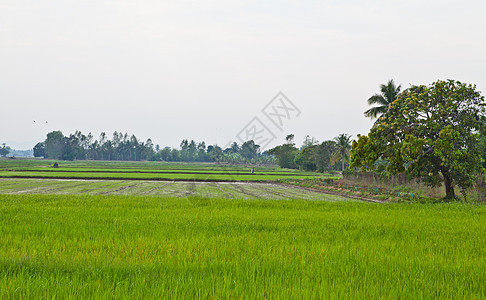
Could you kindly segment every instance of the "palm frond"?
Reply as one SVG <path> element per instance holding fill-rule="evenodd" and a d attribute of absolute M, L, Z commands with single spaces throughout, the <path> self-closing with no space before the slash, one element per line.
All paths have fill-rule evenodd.
<path fill-rule="evenodd" d="M 385 84 L 381 84 L 380 89 L 381 93 L 374 95 L 368 99 L 368 104 L 371 105 L 377 104 L 380 106 L 370 108 L 370 109 L 364 112 L 365 116 L 373 119 L 387 112 L 389 106 L 392 102 L 396 100 L 396 99 L 400 93 L 401 89 L 401 85 L 396 86 L 392 78 Z"/>
<path fill-rule="evenodd" d="M 371 105 L 377 104 L 382 105 L 386 105 L 388 104 L 386 100 L 382 95 L 376 94 L 374 95 L 368 99 L 368 104 Z"/>
<path fill-rule="evenodd" d="M 372 119 L 376 118 L 380 115 L 385 113 L 387 111 L 388 105 L 387 106 L 383 106 L 373 107 L 368 110 L 364 112 L 365 117 L 372 118 Z"/>

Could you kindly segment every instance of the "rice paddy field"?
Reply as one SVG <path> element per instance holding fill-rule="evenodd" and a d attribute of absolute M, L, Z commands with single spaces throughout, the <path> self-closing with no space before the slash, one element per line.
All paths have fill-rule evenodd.
<path fill-rule="evenodd" d="M 367 203 L 274 183 L 238 180 L 228 181 L 194 181 L 115 180 L 0 178 L 0 299 L 74 298 L 101 299 L 147 299 L 164 298 L 203 299 L 266 298 L 270 299 L 347 298 L 421 299 L 428 298 L 475 299 L 486 298 L 486 207 L 478 205 L 450 204 Z M 70 168 L 87 168 L 109 170 L 180 170 L 224 173 L 217 165 L 176 165 L 172 168 L 154 163 L 111 166 L 75 162 Z M 1 167 L 0 160 L 0 169 L 32 168 L 46 168 L 37 161 Z M 291 174 L 292 171 L 267 168 L 259 171 Z M 224 171 L 244 172 L 241 167 L 228 167 Z M 295 172 L 292 176 L 309 174 Z"/>
<path fill-rule="evenodd" d="M 304 172 L 296 170 L 281 169 L 265 166 L 253 166 L 201 163 L 178 163 L 156 162 L 129 162 L 107 161 L 87 161 L 59 162 L 59 168 L 53 168 L 55 161 L 45 160 L 27 160 L 23 159 L 11 160 L 2 159 L 0 163 L 0 178 L 47 178 L 70 179 L 139 180 L 150 180 L 159 181 L 163 180 L 194 181 L 242 181 L 271 182 L 283 178 L 301 178 L 334 177 L 329 174 L 319 174 L 312 172 Z"/>
<path fill-rule="evenodd" d="M 319 200 L 333 201 L 346 199 L 338 196 L 329 195 L 306 189 L 289 186 L 268 183 L 242 182 L 207 182 L 189 181 L 185 182 L 175 181 L 105 180 L 72 180 L 50 179 L 0 179 L 0 194 L 77 194 L 100 195 L 123 195 L 167 197 L 190 197 L 241 199 L 256 199 Z"/>

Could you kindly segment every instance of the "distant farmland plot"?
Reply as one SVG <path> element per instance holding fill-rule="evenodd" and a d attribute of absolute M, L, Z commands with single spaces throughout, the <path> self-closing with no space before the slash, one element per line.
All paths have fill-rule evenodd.
<path fill-rule="evenodd" d="M 178 180 L 185 181 L 189 180 L 202 181 L 257 181 L 262 182 L 274 181 L 283 178 L 300 178 L 333 177 L 329 174 L 326 174 L 294 170 L 280 169 L 273 167 L 257 166 L 241 166 L 201 163 L 172 163 L 150 162 L 104 162 L 94 161 L 62 162 L 60 168 L 51 167 L 54 161 L 34 160 L 0 160 L 0 177 L 7 178 L 53 178 L 76 179 L 113 179 L 126 180 L 130 179 L 139 180 Z"/>
<path fill-rule="evenodd" d="M 165 162 L 143 161 L 91 161 L 87 160 L 83 161 L 62 161 L 38 159 L 4 159 L 0 158 L 0 169 L 18 169 L 47 168 L 51 167 L 57 161 L 62 168 L 74 168 L 81 169 L 85 168 L 100 169 L 131 169 L 154 170 L 222 170 L 226 171 L 231 170 L 243 171 L 248 172 L 251 167 L 256 167 L 249 164 L 247 165 L 235 165 L 219 163 L 203 163 L 193 162 L 189 163 L 183 162 Z M 275 166 L 259 166 L 255 168 L 260 171 L 296 172 L 293 170 L 281 169 Z"/>
<path fill-rule="evenodd" d="M 196 196 L 210 198 L 253 199 L 276 199 L 311 200 L 334 201 L 342 201 L 348 199 L 339 196 L 329 195 L 296 187 L 292 187 L 275 184 L 253 183 L 223 182 L 199 182 L 189 181 L 185 182 L 173 181 L 152 181 L 130 180 L 70 180 L 48 179 L 0 179 L 0 194 L 78 194 L 101 195 L 121 194 L 122 195 L 144 195 L 168 197 L 179 197 Z"/>

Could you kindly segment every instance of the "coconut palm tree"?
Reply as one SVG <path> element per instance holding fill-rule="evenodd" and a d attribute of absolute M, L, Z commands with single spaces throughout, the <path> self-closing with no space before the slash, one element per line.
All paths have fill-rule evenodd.
<path fill-rule="evenodd" d="M 349 158 L 349 151 L 351 147 L 351 135 L 345 134 L 341 134 L 334 138 L 334 140 L 336 144 L 336 148 L 335 157 L 341 159 L 342 163 L 342 169 L 344 172 L 345 160 L 346 162 Z"/>
<path fill-rule="evenodd" d="M 373 118 L 377 118 L 388 111 L 388 106 L 397 98 L 400 93 L 401 89 L 401 84 L 397 87 L 392 79 L 386 84 L 381 84 L 380 87 L 381 93 L 374 95 L 368 99 L 368 104 L 373 105 L 377 104 L 380 106 L 375 106 L 364 112 L 365 117 Z"/>

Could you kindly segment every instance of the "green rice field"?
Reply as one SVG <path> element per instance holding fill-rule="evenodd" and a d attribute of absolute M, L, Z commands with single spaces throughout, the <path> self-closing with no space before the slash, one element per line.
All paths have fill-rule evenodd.
<path fill-rule="evenodd" d="M 347 201 L 255 200 L 190 197 L 175 198 L 171 197 L 107 195 L 2 195 L 0 202 L 0 298 L 38 299 L 43 298 L 112 298 L 135 299 L 158 298 L 270 298 L 274 299 L 305 298 L 396 298 L 419 299 L 430 298 L 469 299 L 486 297 L 486 211 L 485 207 L 454 204 L 429 205 L 405 204 L 377 204 Z"/>
<path fill-rule="evenodd" d="M 194 181 L 243 181 L 270 182 L 285 178 L 309 178 L 334 177 L 329 174 L 322 174 L 311 172 L 305 172 L 297 170 L 280 169 L 266 166 L 249 166 L 202 163 L 178 163 L 156 162 L 128 162 L 106 161 L 86 161 L 60 162 L 60 168 L 51 167 L 56 161 L 42 160 L 8 160 L 2 159 L 0 163 L 0 178 L 48 178 L 71 179 L 99 179 L 122 180 L 150 180 L 159 181 L 163 180 Z"/>

